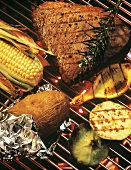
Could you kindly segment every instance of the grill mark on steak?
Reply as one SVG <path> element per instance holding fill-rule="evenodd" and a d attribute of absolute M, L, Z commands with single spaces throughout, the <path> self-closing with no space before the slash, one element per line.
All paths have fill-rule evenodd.
<path fill-rule="evenodd" d="M 38 27 L 41 25 L 41 20 L 42 22 L 45 17 L 45 13 L 52 9 L 56 9 L 56 11 L 62 8 L 69 7 L 73 6 L 72 5 L 71 3 L 55 2 L 57 3 L 51 2 L 45 2 L 40 5 L 33 11 L 32 16 L 34 24 Z"/>
<path fill-rule="evenodd" d="M 69 22 L 73 21 L 72 22 L 76 20 L 77 21 L 79 21 L 83 18 L 81 17 L 85 18 L 85 16 L 87 20 L 94 20 L 92 17 L 93 16 L 97 17 L 95 18 L 97 19 L 99 15 L 101 15 L 102 18 L 102 14 L 97 13 L 99 12 L 97 11 L 102 11 L 102 9 L 96 8 L 96 10 L 94 10 L 94 8 L 88 6 L 88 10 L 86 6 L 80 6 L 75 4 L 75 6 L 72 4 L 64 3 L 60 3 L 59 5 L 58 1 L 55 6 L 53 3 L 45 3 L 39 6 L 33 13 L 33 21 L 38 28 L 37 30 L 40 34 L 42 31 L 42 27 L 48 25 L 49 23 L 53 23 L 60 24 L 64 23 L 64 19 L 65 17 L 65 22 L 67 22 L 67 17 Z M 48 5 L 52 5 L 56 8 L 48 8 Z M 84 16 L 84 11 L 89 12 L 86 17 L 86 12 L 84 17 L 83 14 Z M 70 11 L 69 12 L 69 7 L 71 7 Z M 75 15 L 71 15 L 73 12 Z M 62 6 L 63 7 L 64 7 L 64 12 L 63 10 Z M 39 16 L 37 19 L 36 15 Z M 78 12 L 77 17 L 76 16 L 76 12 L 77 14 Z M 90 14 L 91 12 L 92 14 L 92 15 Z M 46 25 L 43 24 L 46 23 Z M 61 5 L 61 8 L 58 7 L 60 7 Z M 48 27 L 50 27 L 49 25 Z M 58 6 L 57 5 L 58 3 Z M 60 13 L 61 12 L 63 13 Z M 73 17 L 75 18 L 72 18 Z"/>
<path fill-rule="evenodd" d="M 48 25 L 48 24 L 45 26 L 44 27 L 45 31 L 47 28 L 50 33 L 52 30 L 52 33 L 54 28 L 56 32 L 61 33 L 64 31 L 64 33 L 65 33 L 69 32 L 67 33 L 86 31 L 92 29 L 92 26 L 97 27 L 100 25 L 97 23 L 95 23 L 95 20 L 91 20 L 90 23 L 91 25 L 88 24 L 88 21 L 84 21 L 72 22 L 66 23 L 56 24 Z M 48 35 L 48 32 L 47 33 Z"/>
<path fill-rule="evenodd" d="M 78 43 L 85 41 L 85 40 L 89 40 L 90 38 L 89 36 L 93 33 L 90 31 L 82 31 L 80 32 L 76 32 L 68 33 L 68 37 L 65 33 L 64 35 L 63 32 L 59 33 L 58 31 L 58 33 L 54 33 L 54 36 L 51 35 L 51 34 L 47 36 L 46 35 L 44 39 L 46 43 L 47 40 L 48 41 L 55 44 L 62 44 L 60 45 L 64 44 L 71 43 L 75 42 L 73 43 L 80 42 Z M 63 44 L 63 40 L 64 38 L 64 42 Z"/>
<path fill-rule="evenodd" d="M 87 9 L 86 11 L 81 11 L 73 12 L 72 10 L 68 13 L 64 13 L 65 11 L 62 13 L 56 13 L 50 12 L 52 13 L 45 16 L 44 21 L 45 22 L 47 22 L 49 24 L 56 24 L 60 23 L 58 24 L 64 23 L 76 21 L 92 20 L 100 20 L 100 18 L 104 16 L 102 13 L 98 14 L 97 12 L 89 11 L 88 12 L 90 13 L 87 13 Z M 73 16 L 71 15 L 74 14 Z M 67 20 L 68 17 L 68 22 Z M 50 21 L 49 19 L 50 17 Z M 52 14 L 53 13 L 53 16 Z"/>
<path fill-rule="evenodd" d="M 47 11 L 47 14 L 49 14 L 53 12 L 53 14 L 56 14 L 62 12 L 63 14 L 65 13 L 69 13 L 73 11 L 76 12 L 76 13 L 80 11 L 81 12 L 86 11 L 84 10 L 88 11 L 86 10 L 93 12 L 102 12 L 102 9 L 101 8 L 93 7 L 88 5 L 88 9 L 87 10 L 87 5 L 83 5 L 83 6 L 78 4 L 74 4 L 61 2 L 46 2 L 42 4 L 37 7 L 35 11 L 33 11 L 33 15 L 36 16 L 34 15 L 39 15 L 41 16 L 45 14 Z"/>
<path fill-rule="evenodd" d="M 39 6 L 36 10 L 34 10 L 32 14 L 33 24 L 40 40 L 45 43 L 47 48 L 54 53 L 58 60 L 59 67 L 59 71 L 63 78 L 64 82 L 70 82 L 70 80 L 74 80 L 77 76 L 77 75 L 82 73 L 82 68 L 79 68 L 79 61 L 83 59 L 82 53 L 87 53 L 88 49 L 87 50 L 87 45 L 83 44 L 83 41 L 88 40 L 94 36 L 94 31 L 93 33 L 91 24 L 95 27 L 99 26 L 99 22 L 101 18 L 108 13 L 103 13 L 101 8 L 93 7 L 88 5 L 84 5 L 74 4 L 62 2 L 45 2 Z M 128 42 L 130 33 L 128 27 L 124 25 L 120 19 L 115 19 L 116 29 L 111 38 L 105 53 L 106 58 L 107 56 L 112 57 L 116 52 L 116 47 L 119 52 L 122 47 Z M 76 59 L 75 61 L 75 57 L 77 57 Z"/>
<path fill-rule="evenodd" d="M 72 43 L 74 44 L 70 43 L 72 44 L 59 45 L 59 43 L 57 46 L 53 44 L 54 45 L 50 44 L 48 44 L 46 45 L 50 48 L 48 49 L 52 49 L 52 52 L 58 56 L 59 54 L 59 56 L 64 53 L 65 54 L 70 53 L 75 54 L 73 53 L 77 54 L 82 53 L 80 54 L 84 53 L 87 53 L 88 49 L 87 50 L 87 45 L 80 43 Z"/>

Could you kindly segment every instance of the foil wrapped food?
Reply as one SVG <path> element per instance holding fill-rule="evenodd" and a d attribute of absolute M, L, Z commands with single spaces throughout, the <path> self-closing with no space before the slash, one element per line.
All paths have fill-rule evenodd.
<path fill-rule="evenodd" d="M 23 156 L 33 158 L 37 158 L 44 159 L 50 156 L 55 149 L 57 145 L 57 143 L 60 137 L 62 132 L 68 127 L 70 126 L 70 119 L 64 121 L 59 128 L 56 133 L 56 138 L 50 142 L 50 146 L 46 146 L 46 145 L 38 134 L 36 126 L 34 121 L 32 115 L 24 114 L 17 117 L 8 113 L 8 109 L 14 105 L 15 103 L 19 102 L 20 99 L 18 99 L 7 108 L 0 112 L 0 155 L 2 159 L 9 160 L 14 159 L 12 158 Z M 44 85 L 40 87 L 37 91 L 37 93 L 39 93 L 45 90 L 52 90 L 52 86 L 49 84 L 44 84 Z"/>

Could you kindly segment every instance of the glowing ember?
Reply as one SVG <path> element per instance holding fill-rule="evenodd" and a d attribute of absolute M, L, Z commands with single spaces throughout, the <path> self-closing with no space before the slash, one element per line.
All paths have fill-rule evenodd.
<path fill-rule="evenodd" d="M 63 170 L 66 169 L 67 170 L 74 169 L 71 167 L 66 163 L 64 163 L 60 162 L 59 164 L 58 162 L 58 166 Z"/>
<path fill-rule="evenodd" d="M 20 91 L 20 95 L 23 95 L 24 92 L 21 90 Z"/>
<path fill-rule="evenodd" d="M 131 52 L 130 50 L 126 57 L 127 60 L 131 61 Z"/>
<path fill-rule="evenodd" d="M 58 80 L 53 78 L 50 80 L 55 84 L 59 83 L 58 82 Z"/>
<path fill-rule="evenodd" d="M 58 83 L 58 80 L 55 80 L 55 83 Z"/>
<path fill-rule="evenodd" d="M 81 93 L 82 94 L 86 93 L 87 90 L 84 89 Z"/>
<path fill-rule="evenodd" d="M 76 109 L 80 108 L 78 107 L 80 106 L 72 104 L 72 102 L 70 102 L 70 107 Z"/>
<path fill-rule="evenodd" d="M 125 139 L 124 139 L 122 144 L 131 150 L 131 142 L 129 140 Z M 131 135 L 130 134 L 130 136 L 131 136 Z"/>
<path fill-rule="evenodd" d="M 81 113 L 83 113 L 83 109 L 81 108 L 79 108 L 79 113 L 83 114 Z"/>
<path fill-rule="evenodd" d="M 116 165 L 112 162 L 113 161 L 117 164 L 119 164 L 119 158 L 117 157 L 116 158 L 111 158 L 108 156 L 109 157 L 104 160 L 100 163 L 105 166 L 106 168 L 108 168 L 109 170 L 119 170 L 118 166 Z M 102 168 L 100 164 L 95 170 L 100 170 Z M 108 160 L 111 159 L 112 161 Z M 110 158 L 108 159 L 108 158 Z"/>
<path fill-rule="evenodd" d="M 75 127 L 75 125 L 72 121 L 71 123 L 71 130 L 74 131 Z"/>
<path fill-rule="evenodd" d="M 58 78 L 56 79 L 61 80 L 61 77 L 59 76 L 56 77 Z"/>

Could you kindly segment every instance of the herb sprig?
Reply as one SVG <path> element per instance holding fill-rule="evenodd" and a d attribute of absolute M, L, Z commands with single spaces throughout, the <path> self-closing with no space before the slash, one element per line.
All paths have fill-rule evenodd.
<path fill-rule="evenodd" d="M 91 30 L 94 32 L 94 36 L 87 40 L 82 42 L 87 45 L 89 51 L 83 54 L 83 58 L 81 61 L 79 66 L 83 68 L 84 71 L 88 66 L 90 70 L 91 69 L 97 64 L 99 65 L 104 59 L 104 52 L 107 46 L 108 42 L 111 37 L 112 33 L 115 29 L 115 23 L 114 19 L 118 13 L 119 11 L 119 7 L 123 0 L 115 0 L 115 4 L 112 8 L 110 7 L 106 9 L 103 10 L 103 12 L 108 12 L 110 13 L 106 15 L 100 19 L 99 25 L 101 26 L 97 27 L 92 26 L 94 25 L 89 25 L 93 27 L 92 28 Z"/>

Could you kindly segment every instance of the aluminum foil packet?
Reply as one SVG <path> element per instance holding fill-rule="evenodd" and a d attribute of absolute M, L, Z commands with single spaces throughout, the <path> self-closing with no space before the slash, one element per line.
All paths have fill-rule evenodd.
<path fill-rule="evenodd" d="M 32 116 L 27 114 L 24 114 L 18 117 L 8 114 L 8 109 L 14 105 L 16 103 L 20 101 L 20 99 L 18 99 L 7 108 L 0 112 L 0 154 L 1 158 L 6 160 L 10 160 L 16 157 L 24 156 L 27 157 L 44 159 L 49 157 L 55 149 L 58 141 L 62 132 L 68 127 L 71 125 L 70 120 L 70 119 L 64 121 L 61 125 L 56 133 L 57 133 L 57 138 L 47 147 L 41 139 L 36 129 L 35 124 L 35 123 Z M 37 94 L 45 90 L 52 90 L 52 86 L 50 84 L 46 84 L 42 86 L 37 90 Z"/>

